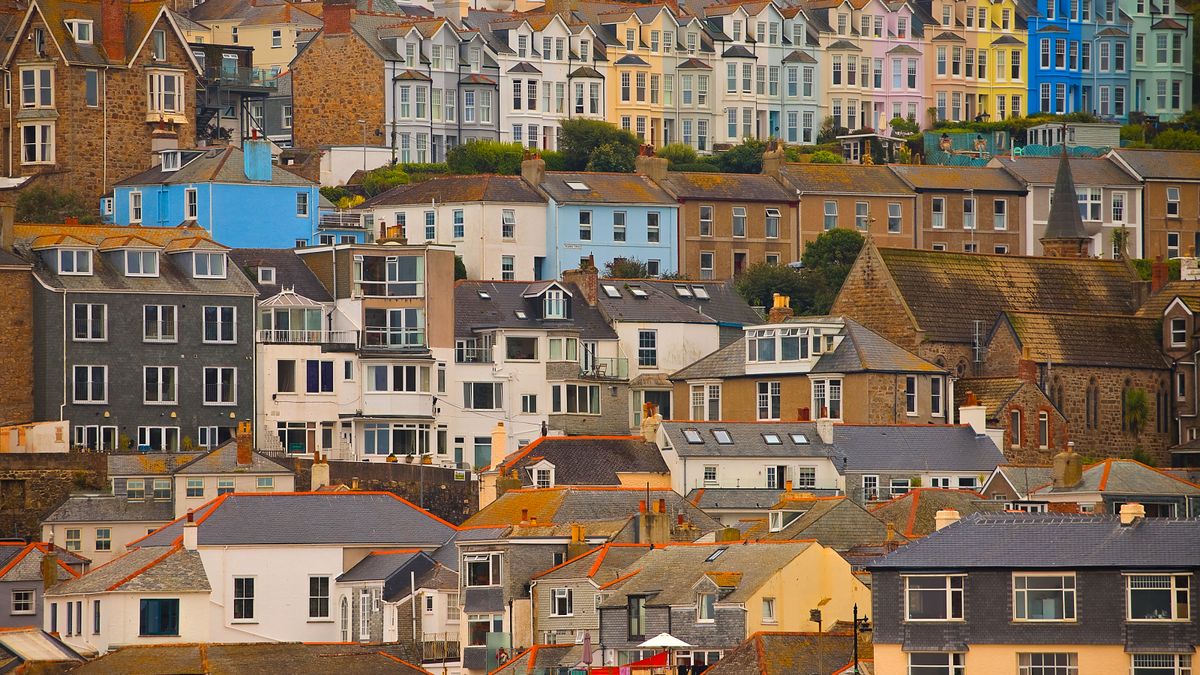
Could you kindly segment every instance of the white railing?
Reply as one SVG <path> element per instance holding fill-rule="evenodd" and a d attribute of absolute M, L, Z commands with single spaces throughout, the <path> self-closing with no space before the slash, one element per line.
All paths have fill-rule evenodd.
<path fill-rule="evenodd" d="M 257 342 L 262 343 L 320 344 L 345 344 L 357 346 L 358 342 L 358 332 L 353 330 L 285 330 L 264 329 L 257 331 Z"/>

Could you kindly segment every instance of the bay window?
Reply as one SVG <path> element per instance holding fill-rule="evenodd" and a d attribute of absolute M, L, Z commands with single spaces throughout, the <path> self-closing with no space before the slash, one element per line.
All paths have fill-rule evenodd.
<path fill-rule="evenodd" d="M 158 71 L 150 71 L 148 75 L 148 109 L 150 113 L 180 114 L 184 112 L 183 73 Z"/>

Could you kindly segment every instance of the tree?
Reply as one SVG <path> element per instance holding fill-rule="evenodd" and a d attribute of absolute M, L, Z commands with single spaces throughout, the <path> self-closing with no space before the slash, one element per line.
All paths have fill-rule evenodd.
<path fill-rule="evenodd" d="M 810 163 L 823 164 L 843 164 L 843 158 L 832 152 L 825 150 L 820 150 L 812 154 L 812 155 L 809 159 Z"/>
<path fill-rule="evenodd" d="M 368 197 L 380 194 L 396 186 L 409 183 L 411 179 L 401 166 L 393 164 L 380 167 L 369 171 L 362 180 L 362 188 Z"/>
<path fill-rule="evenodd" d="M 661 148 L 656 152 L 656 156 L 667 159 L 672 166 L 692 164 L 697 161 L 697 153 L 695 149 L 688 145 L 681 143 L 671 143 Z"/>
<path fill-rule="evenodd" d="M 737 276 L 734 283 L 736 292 L 751 306 L 770 308 L 773 304 L 773 294 L 778 293 L 791 297 L 794 303 L 801 301 L 805 288 L 805 280 L 801 272 L 789 266 L 762 262 L 750 266 Z"/>
<path fill-rule="evenodd" d="M 98 205 L 92 204 L 76 192 L 44 186 L 33 186 L 22 191 L 17 199 L 15 218 L 17 222 L 36 223 L 64 223 L 67 218 L 77 218 L 80 223 L 91 224 L 100 222 Z"/>
<path fill-rule="evenodd" d="M 650 277 L 649 271 L 645 263 L 636 258 L 616 258 L 605 264 L 605 275 L 610 278 L 625 279 L 642 279 Z"/>
<path fill-rule="evenodd" d="M 1200 150 L 1200 133 L 1187 130 L 1169 129 L 1156 135 L 1150 144 L 1155 148 L 1162 149 L 1187 150 Z"/>
<path fill-rule="evenodd" d="M 865 241 L 864 237 L 856 231 L 838 228 L 824 232 L 806 246 L 801 258 L 804 265 L 805 291 L 808 302 L 807 313 L 824 314 L 828 312 Z"/>
<path fill-rule="evenodd" d="M 1138 437 L 1149 419 L 1149 404 L 1146 390 L 1139 388 L 1131 388 L 1126 391 L 1124 403 L 1126 425 L 1130 433 Z"/>
<path fill-rule="evenodd" d="M 586 170 L 595 150 L 604 145 L 613 144 L 628 147 L 635 157 L 640 144 L 636 136 L 610 123 L 597 120 L 574 119 L 561 122 L 560 148 L 564 157 L 567 170 L 576 171 Z"/>
<path fill-rule="evenodd" d="M 467 279 L 468 275 L 466 267 L 461 256 L 455 256 L 454 279 L 459 280 Z"/>
<path fill-rule="evenodd" d="M 636 164 L 636 151 L 627 146 L 615 143 L 606 143 L 596 148 L 592 153 L 589 161 L 586 166 L 586 170 L 595 172 L 599 171 L 604 172 L 634 173 Z"/>
<path fill-rule="evenodd" d="M 447 165 L 452 173 L 465 175 L 487 173 L 507 175 L 516 175 L 520 173 L 521 165 L 525 155 L 525 148 L 520 143 L 504 143 L 492 140 L 474 140 L 452 148 L 447 154 Z"/>
<path fill-rule="evenodd" d="M 748 138 L 741 143 L 715 156 L 715 162 L 720 169 L 725 172 L 747 174 L 757 174 L 762 172 L 762 157 L 766 147 L 766 143 L 760 140 Z"/>

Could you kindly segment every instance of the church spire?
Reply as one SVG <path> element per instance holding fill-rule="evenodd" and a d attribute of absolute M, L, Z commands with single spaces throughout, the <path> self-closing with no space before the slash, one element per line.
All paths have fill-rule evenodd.
<path fill-rule="evenodd" d="M 1066 148 L 1066 130 L 1064 125 L 1062 150 L 1045 233 L 1040 240 L 1044 255 L 1054 257 L 1089 257 L 1091 240 L 1083 224 L 1076 190 Z"/>

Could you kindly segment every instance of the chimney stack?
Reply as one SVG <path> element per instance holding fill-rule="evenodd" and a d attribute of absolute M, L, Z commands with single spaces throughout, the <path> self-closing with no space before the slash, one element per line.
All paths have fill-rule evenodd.
<path fill-rule="evenodd" d="M 529 521 L 529 514 L 527 508 L 522 508 L 520 511 L 520 525 L 527 525 Z"/>
<path fill-rule="evenodd" d="M 935 513 L 935 529 L 940 530 L 960 520 L 960 515 L 958 511 L 954 509 L 941 509 Z"/>
<path fill-rule="evenodd" d="M 793 316 L 794 312 L 790 305 L 790 297 L 777 293 L 773 293 L 773 304 L 768 313 L 767 322 L 770 324 L 782 323 Z"/>
<path fill-rule="evenodd" d="M 567 558 L 571 559 L 586 552 L 589 548 L 585 540 L 585 529 L 584 525 L 577 523 L 571 523 L 571 539 L 567 548 Z"/>
<path fill-rule="evenodd" d="M 1039 377 L 1039 366 L 1033 359 L 1030 348 L 1027 345 L 1022 348 L 1022 352 L 1018 362 L 1017 373 L 1017 378 L 1026 382 L 1037 385 L 1040 378 Z"/>
<path fill-rule="evenodd" d="M 657 434 L 661 426 L 662 421 L 662 417 L 658 412 L 657 406 L 653 403 L 643 403 L 642 420 L 640 426 L 640 431 L 644 440 L 649 443 L 655 443 L 657 438 Z"/>
<path fill-rule="evenodd" d="M 1146 514 L 1145 507 L 1139 503 L 1131 502 L 1120 505 L 1119 516 L 1121 527 L 1126 527 L 1132 525 L 1141 520 L 1145 520 Z"/>
<path fill-rule="evenodd" d="M 198 543 L 198 526 L 194 519 L 194 511 L 188 510 L 186 517 L 186 522 L 183 528 L 183 536 L 182 534 L 183 545 L 186 550 L 193 551 L 197 549 Z"/>
<path fill-rule="evenodd" d="M 724 527 L 716 533 L 716 542 L 733 542 L 741 540 L 741 532 L 735 527 Z"/>
<path fill-rule="evenodd" d="M 521 177 L 529 184 L 534 187 L 540 186 L 545 179 L 546 167 L 545 161 L 535 154 L 521 161 Z"/>
<path fill-rule="evenodd" d="M 785 160 L 785 147 L 782 141 L 777 139 L 769 141 L 762 157 L 762 174 L 778 178 L 780 174 L 782 166 Z"/>
<path fill-rule="evenodd" d="M 652 146 L 642 146 L 642 150 L 635 160 L 635 171 L 646 176 L 656 182 L 661 182 L 667 177 L 669 161 L 665 158 L 657 157 L 653 155 L 653 150 Z"/>
<path fill-rule="evenodd" d="M 126 3 L 122 0 L 101 0 L 101 44 L 107 57 L 112 61 L 122 63 L 126 61 Z"/>
<path fill-rule="evenodd" d="M 490 462 L 492 471 L 501 471 L 504 459 L 507 455 L 507 433 L 503 421 L 499 421 L 493 429 L 491 433 L 491 453 Z"/>
<path fill-rule="evenodd" d="M 1169 269 L 1167 264 L 1160 255 L 1155 258 L 1151 265 L 1151 293 L 1156 293 L 1163 288 L 1169 280 Z"/>
<path fill-rule="evenodd" d="M 11 205 L 0 206 L 0 251 L 12 251 L 15 241 L 15 233 L 14 229 L 15 219 L 15 206 Z"/>
<path fill-rule="evenodd" d="M 660 499 L 650 504 L 649 512 L 647 512 L 645 501 L 639 502 L 638 531 L 637 543 L 659 545 L 671 542 L 671 531 L 669 517 L 665 510 L 665 500 Z"/>
<path fill-rule="evenodd" d="M 589 306 L 595 306 L 598 298 L 598 271 L 594 263 L 594 258 L 590 255 L 581 260 L 579 269 L 565 270 L 562 274 L 562 281 L 566 284 L 574 284 L 580 291 Z"/>
<path fill-rule="evenodd" d="M 433 0 L 432 7 L 435 16 L 447 19 L 457 27 L 461 28 L 463 21 L 467 16 L 468 12 L 468 4 L 467 0 Z"/>
<path fill-rule="evenodd" d="M 827 414 L 822 409 L 822 417 L 817 419 L 815 422 L 816 431 L 822 443 L 829 445 L 833 443 L 834 427 L 833 420 L 823 415 Z"/>
<path fill-rule="evenodd" d="M 330 468 L 327 459 L 318 452 L 314 453 L 314 460 L 311 469 L 311 489 L 314 491 L 322 487 L 330 485 Z"/>
<path fill-rule="evenodd" d="M 324 32 L 325 36 L 346 35 L 351 32 L 351 12 L 353 5 L 347 0 L 323 0 L 322 16 L 324 25 Z"/>
<path fill-rule="evenodd" d="M 356 477 L 352 477 L 351 484 L 351 489 L 354 491 L 360 491 L 360 481 L 359 477 L 355 476 Z"/>
<path fill-rule="evenodd" d="M 966 399 L 963 405 L 959 407 L 959 420 L 963 423 L 968 424 L 977 435 L 982 435 L 986 434 L 986 407 L 980 404 L 973 392 L 969 391 L 966 394 Z"/>
<path fill-rule="evenodd" d="M 1082 462 L 1080 457 L 1074 450 L 1074 442 L 1069 442 L 1066 450 L 1054 456 L 1052 466 L 1052 483 L 1055 488 L 1073 488 L 1082 481 Z"/>
<path fill-rule="evenodd" d="M 236 435 L 237 451 L 236 460 L 237 466 L 250 466 L 253 462 L 253 435 L 251 423 L 248 421 L 240 421 L 237 426 Z"/>

